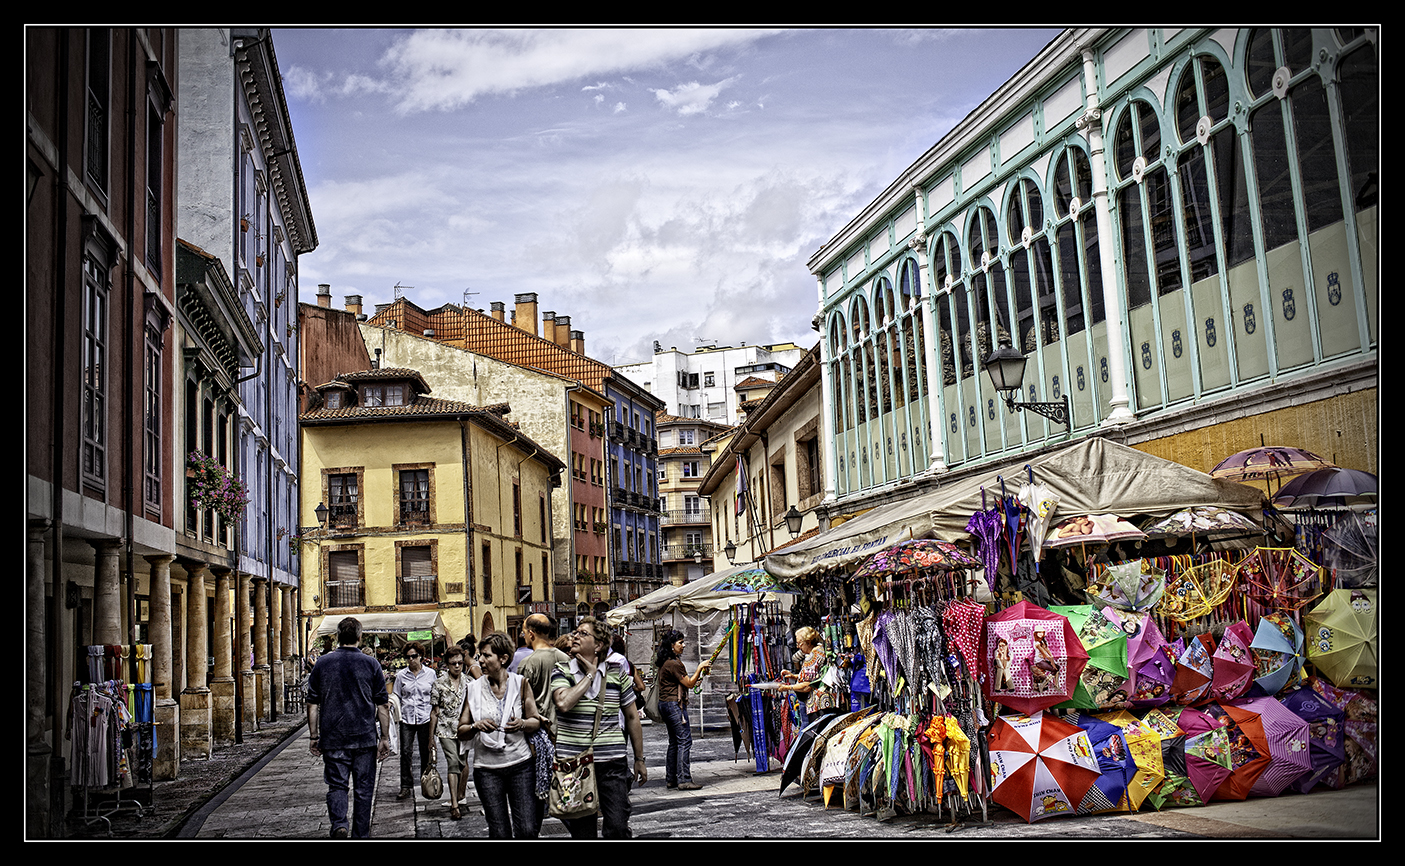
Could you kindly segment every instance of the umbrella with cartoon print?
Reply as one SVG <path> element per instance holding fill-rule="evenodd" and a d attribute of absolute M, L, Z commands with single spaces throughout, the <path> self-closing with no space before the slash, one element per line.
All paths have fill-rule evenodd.
<path fill-rule="evenodd" d="M 1268 695 L 1273 695 L 1298 682 L 1302 674 L 1302 666 L 1305 660 L 1305 648 L 1304 635 L 1292 618 L 1282 613 L 1272 613 L 1261 618 L 1250 646 L 1253 654 L 1256 667 L 1255 690 Z"/>
<path fill-rule="evenodd" d="M 1249 796 L 1277 796 L 1295 780 L 1311 771 L 1308 723 L 1273 697 L 1255 697 L 1236 700 L 1225 705 L 1238 707 L 1258 714 L 1267 740 L 1270 760 L 1268 765 L 1249 790 Z"/>
<path fill-rule="evenodd" d="M 991 799 L 1030 822 L 1057 815 L 1073 815 L 1101 774 L 1088 734 L 1080 728 L 1053 715 L 1037 712 L 1033 715 L 997 716 L 990 733 Z"/>
<path fill-rule="evenodd" d="M 1334 589 L 1315 607 L 1305 614 L 1304 623 L 1308 658 L 1332 683 L 1341 688 L 1377 688 L 1377 619 L 1376 589 Z"/>

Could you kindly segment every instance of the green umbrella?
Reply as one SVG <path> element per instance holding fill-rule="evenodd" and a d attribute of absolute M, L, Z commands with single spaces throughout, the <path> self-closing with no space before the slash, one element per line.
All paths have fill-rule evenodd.
<path fill-rule="evenodd" d="M 1127 638 L 1119 624 L 1091 605 L 1051 607 L 1051 612 L 1066 616 L 1088 653 L 1088 661 L 1069 701 L 1055 705 L 1054 709 L 1075 708 L 1087 709 L 1117 706 L 1130 695 Z M 1119 692 L 1124 696 L 1119 699 L 1114 699 Z"/>

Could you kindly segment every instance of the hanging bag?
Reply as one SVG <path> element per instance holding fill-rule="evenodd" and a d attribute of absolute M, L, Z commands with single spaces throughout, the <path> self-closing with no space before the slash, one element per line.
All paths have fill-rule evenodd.
<path fill-rule="evenodd" d="M 423 771 L 420 782 L 422 795 L 428 800 L 437 800 L 441 797 L 443 790 L 442 780 L 437 771 L 435 751 L 432 747 L 430 765 Z"/>
<path fill-rule="evenodd" d="M 659 704 L 660 684 L 661 674 L 657 674 L 645 692 L 643 709 L 647 718 L 656 723 L 660 723 L 664 721 Z"/>
<path fill-rule="evenodd" d="M 598 814 L 599 804 L 593 751 L 594 743 L 599 731 L 604 700 L 607 690 L 602 671 L 602 679 L 596 700 L 597 707 L 591 739 L 591 746 L 573 758 L 556 758 L 553 763 L 551 785 L 549 795 L 549 815 L 564 820 L 592 817 Z"/>

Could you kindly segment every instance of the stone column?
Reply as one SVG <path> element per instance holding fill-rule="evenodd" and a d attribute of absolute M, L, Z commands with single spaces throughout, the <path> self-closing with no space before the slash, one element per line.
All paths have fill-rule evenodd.
<path fill-rule="evenodd" d="M 170 565 L 174 558 L 170 555 L 156 555 L 145 557 L 150 566 L 149 593 L 150 604 L 149 638 L 153 649 L 152 670 L 156 750 L 153 761 L 153 779 L 168 780 L 176 778 L 179 771 L 180 753 L 177 747 L 178 739 L 173 733 L 178 730 L 178 702 L 174 699 L 171 595 Z"/>
<path fill-rule="evenodd" d="M 286 604 L 284 586 L 275 582 L 271 586 L 270 601 L 270 618 L 273 628 L 273 632 L 270 647 L 273 657 L 270 661 L 271 669 L 271 691 L 273 699 L 273 712 L 276 717 L 285 711 L 284 701 L 285 667 L 287 659 L 285 641 L 285 616 Z"/>
<path fill-rule="evenodd" d="M 26 839 L 46 838 L 50 822 L 50 762 L 53 750 L 46 735 L 45 720 L 48 675 L 45 575 L 45 538 L 53 524 L 47 520 L 35 520 L 28 523 L 26 570 L 26 792 L 27 796 Z"/>
<path fill-rule="evenodd" d="M 273 710 L 270 690 L 271 676 L 269 661 L 268 630 L 269 620 L 268 601 L 269 579 L 261 577 L 253 577 L 253 607 L 254 615 L 253 630 L 254 670 L 256 682 L 256 697 L 255 708 L 257 716 L 261 718 L 268 718 Z"/>
<path fill-rule="evenodd" d="M 250 641 L 250 629 L 252 625 L 252 613 L 250 607 L 251 576 L 241 572 L 235 594 L 237 613 L 236 619 L 238 674 L 240 681 L 240 708 L 243 730 L 248 733 L 258 728 L 257 700 L 258 686 L 252 667 L 252 645 Z"/>
<path fill-rule="evenodd" d="M 93 645 L 116 645 L 125 643 L 121 622 L 122 598 L 119 564 L 119 554 L 121 542 L 115 539 L 96 539 L 89 542 L 95 550 L 93 625 Z"/>
<path fill-rule="evenodd" d="M 207 637 L 207 602 L 205 594 L 206 564 L 197 562 L 183 563 L 187 572 L 186 609 L 186 656 L 185 660 L 186 684 L 180 698 L 181 759 L 209 759 L 213 753 L 211 693 L 206 683 Z"/>
<path fill-rule="evenodd" d="M 213 624 L 214 631 L 213 638 L 214 670 L 210 683 L 213 705 L 213 735 L 217 746 L 233 743 L 235 736 L 235 679 L 231 672 L 233 658 L 231 632 L 231 569 L 224 566 L 211 567 L 216 579 Z"/>

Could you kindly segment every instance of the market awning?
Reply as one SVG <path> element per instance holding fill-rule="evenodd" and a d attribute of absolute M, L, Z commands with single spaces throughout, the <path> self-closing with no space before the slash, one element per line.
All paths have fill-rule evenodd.
<path fill-rule="evenodd" d="M 972 514 L 982 509 L 982 486 L 988 497 L 1000 494 L 997 476 L 1005 478 L 1007 492 L 1013 495 L 1027 478 L 1025 466 L 1029 465 L 1038 481 L 1046 485 L 1059 500 L 1053 517 L 1100 513 L 1163 517 L 1190 506 L 1213 505 L 1255 514 L 1263 501 L 1263 491 L 1247 485 L 1216 479 L 1198 470 L 1098 437 L 1090 437 L 1041 456 L 996 464 L 906 500 L 879 506 L 832 529 L 766 556 L 765 569 L 780 578 L 792 579 L 833 567 L 853 563 L 880 549 L 909 537 L 937 537 L 958 542 L 968 537 L 965 527 Z"/>
<path fill-rule="evenodd" d="M 709 574 L 682 586 L 667 586 L 606 612 L 606 621 L 612 628 L 634 621 L 657 618 L 673 610 L 689 613 L 723 610 L 742 599 L 755 600 L 758 594 L 732 591 L 716 591 L 715 587 L 739 572 L 759 567 L 758 563 L 747 563 Z"/>
<path fill-rule="evenodd" d="M 382 612 L 351 614 L 362 623 L 363 633 L 372 634 L 403 634 L 419 631 L 430 631 L 436 637 L 447 637 L 447 631 L 438 611 L 388 611 Z M 339 624 L 347 615 L 332 615 L 323 618 L 315 631 L 316 636 L 335 635 Z"/>

